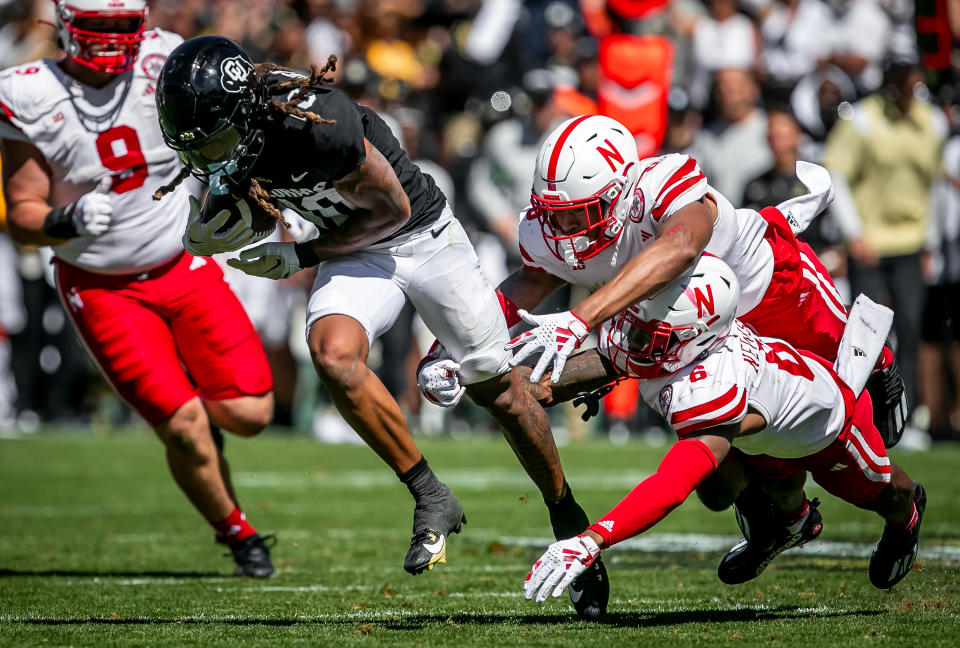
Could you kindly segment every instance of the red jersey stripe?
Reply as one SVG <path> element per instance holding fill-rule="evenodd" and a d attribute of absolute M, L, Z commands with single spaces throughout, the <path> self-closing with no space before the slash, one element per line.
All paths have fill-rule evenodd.
<path fill-rule="evenodd" d="M 675 426 L 680 423 L 720 410 L 727 406 L 735 400 L 740 389 L 737 385 L 734 385 L 724 394 L 708 402 L 689 408 L 675 412 L 671 416 L 670 423 Z"/>
<path fill-rule="evenodd" d="M 716 427 L 735 420 L 744 414 L 748 406 L 746 392 L 744 392 L 740 400 L 732 410 L 723 416 L 704 421 L 694 422 L 687 425 L 675 426 L 675 430 L 678 436 L 683 436 L 688 435 L 706 428 Z"/>
<path fill-rule="evenodd" d="M 15 114 L 13 112 L 6 104 L 0 101 L 0 110 L 2 110 L 2 114 L 0 114 L 0 118 L 4 121 L 11 122 L 11 120 L 15 118 Z"/>
<path fill-rule="evenodd" d="M 704 174 L 700 173 L 692 177 L 673 187 L 663 200 L 659 204 L 653 208 L 652 213 L 653 218 L 658 221 L 676 198 L 705 178 Z"/>
<path fill-rule="evenodd" d="M 682 165 L 680 169 L 673 174 L 664 184 L 657 197 L 657 201 L 675 184 L 681 181 L 692 172 L 693 172 L 697 164 L 695 158 L 688 158 L 687 162 Z"/>

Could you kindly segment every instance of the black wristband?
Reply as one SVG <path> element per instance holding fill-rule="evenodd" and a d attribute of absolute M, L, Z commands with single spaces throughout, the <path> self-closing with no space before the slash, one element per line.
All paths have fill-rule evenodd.
<path fill-rule="evenodd" d="M 320 260 L 313 248 L 313 241 L 308 241 L 306 242 L 296 243 L 294 248 L 299 264 L 301 268 L 307 268 L 315 266 L 319 264 Z"/>
<path fill-rule="evenodd" d="M 76 203 L 70 203 L 64 206 L 53 209 L 48 213 L 44 220 L 42 228 L 44 233 L 52 238 L 61 239 L 69 239 L 78 237 L 80 235 L 73 220 L 73 214 L 76 207 Z"/>

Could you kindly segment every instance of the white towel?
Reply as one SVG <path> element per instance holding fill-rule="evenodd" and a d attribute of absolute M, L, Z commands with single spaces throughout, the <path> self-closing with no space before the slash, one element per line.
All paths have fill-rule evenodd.
<path fill-rule="evenodd" d="M 777 206 L 786 219 L 795 235 L 799 234 L 806 230 L 814 218 L 826 208 L 834 198 L 834 190 L 829 172 L 819 165 L 799 160 L 796 164 L 796 174 L 809 193 L 786 201 Z"/>
<path fill-rule="evenodd" d="M 859 396 L 875 366 L 893 322 L 893 311 L 887 307 L 877 304 L 864 295 L 859 294 L 849 312 L 845 329 L 840 342 L 838 355 L 834 368 L 841 379 Z"/>

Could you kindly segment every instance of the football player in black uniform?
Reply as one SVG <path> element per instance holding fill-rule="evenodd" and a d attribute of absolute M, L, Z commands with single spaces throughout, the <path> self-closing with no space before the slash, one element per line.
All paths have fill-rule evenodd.
<path fill-rule="evenodd" d="M 308 77 L 271 65 L 253 65 L 239 46 L 224 37 L 206 36 L 188 40 L 169 56 L 158 80 L 157 101 L 160 122 L 167 144 L 177 150 L 188 171 L 208 184 L 213 195 L 251 198 L 259 207 L 281 219 L 278 208 L 290 208 L 320 228 L 320 237 L 306 243 L 270 242 L 246 249 L 228 263 L 253 275 L 282 279 L 305 267 L 320 265 L 307 308 L 306 334 L 315 367 L 343 417 L 407 485 L 416 501 L 413 536 L 403 567 L 416 574 L 445 559 L 447 535 L 458 531 L 464 519 L 460 502 L 433 473 L 412 440 L 400 408 L 366 364 L 370 344 L 392 324 L 408 298 L 451 357 L 450 364 L 471 397 L 499 422 L 522 464 L 543 494 L 557 539 L 583 532 L 589 521 L 567 486 L 545 412 L 509 368 L 508 333 L 495 290 L 482 275 L 476 253 L 432 178 L 411 162 L 378 114 L 323 83 L 323 75 L 334 63 Z M 195 207 L 183 239 L 189 250 L 202 254 L 236 250 L 260 238 L 243 220 L 226 224 Z M 574 584 L 573 603 L 582 617 L 597 618 L 605 611 L 609 588 L 602 562 Z"/>

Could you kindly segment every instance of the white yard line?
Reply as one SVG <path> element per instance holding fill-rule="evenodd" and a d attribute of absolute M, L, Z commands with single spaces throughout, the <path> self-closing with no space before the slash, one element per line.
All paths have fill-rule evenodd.
<path fill-rule="evenodd" d="M 729 536 L 694 534 L 651 533 L 633 538 L 617 545 L 610 551 L 636 551 L 646 553 L 688 553 L 693 552 L 714 553 L 725 552 L 743 538 L 736 536 Z M 859 543 L 824 540 L 816 540 L 806 545 L 789 551 L 793 553 L 814 556 L 846 558 L 850 557 L 869 557 L 874 548 L 874 543 Z M 960 546 L 926 544 L 921 540 L 920 547 L 920 558 L 929 560 L 960 561 Z M 495 539 L 507 546 L 518 546 L 536 548 L 546 548 L 554 539 L 543 537 L 500 537 Z"/>

